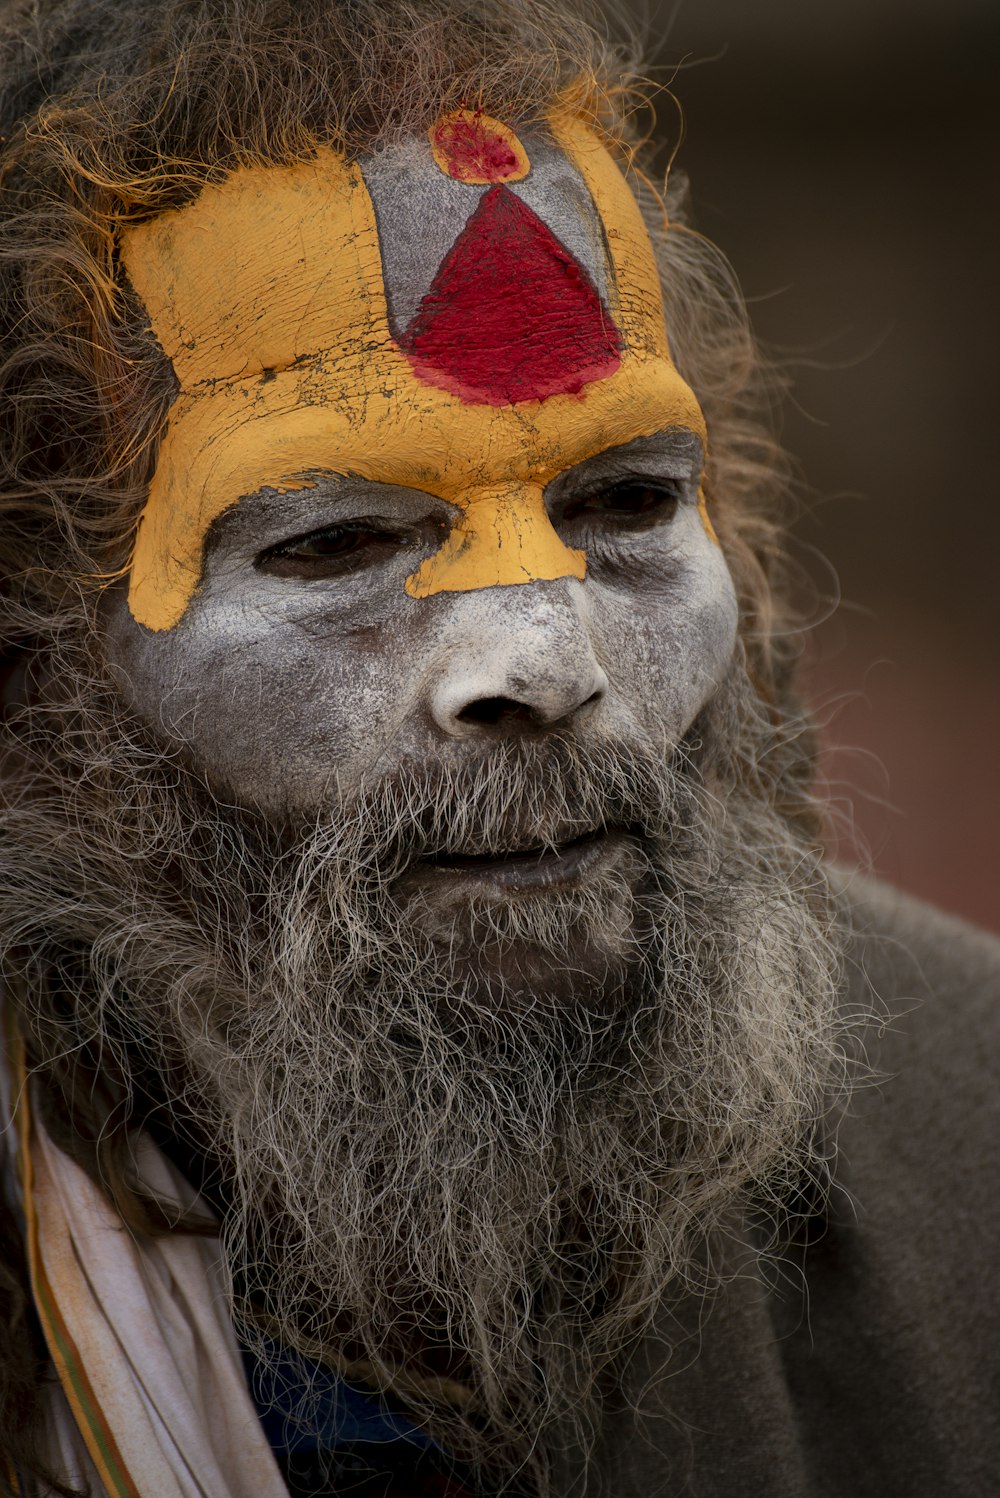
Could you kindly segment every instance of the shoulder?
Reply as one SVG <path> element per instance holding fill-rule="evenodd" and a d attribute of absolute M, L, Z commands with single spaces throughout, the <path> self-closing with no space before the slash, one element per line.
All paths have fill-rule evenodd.
<path fill-rule="evenodd" d="M 845 994 L 848 1008 L 861 1012 L 874 1006 L 875 1016 L 865 1041 L 875 1072 L 894 1076 L 919 1067 L 919 1086 L 924 1097 L 945 1096 L 953 1108 L 963 1101 L 966 1108 L 977 1098 L 998 1093 L 994 1081 L 996 1046 L 1000 1039 L 1000 939 L 878 882 L 838 872 L 838 891 L 847 931 Z"/>
<path fill-rule="evenodd" d="M 990 993 L 996 999 L 1000 982 L 1000 939 L 875 880 L 838 869 L 835 878 L 849 936 L 848 958 L 851 980 L 863 979 L 889 1002 L 897 991 L 908 991 L 915 1000 L 936 997 L 939 1002 L 986 1003 Z"/>
<path fill-rule="evenodd" d="M 840 895 L 848 929 L 846 1008 L 869 1016 L 858 1032 L 866 1070 L 840 1124 L 837 1177 L 853 1197 L 853 1207 L 870 1230 L 881 1218 L 900 1255 L 905 1241 L 938 1239 L 942 1262 L 954 1254 L 957 1273 L 962 1254 L 981 1259 L 982 1267 L 994 1263 L 1000 1196 L 995 1162 L 1000 1154 L 1000 1088 L 997 1081 L 997 1057 L 1000 1050 L 1000 940 L 877 882 L 842 875 Z"/>

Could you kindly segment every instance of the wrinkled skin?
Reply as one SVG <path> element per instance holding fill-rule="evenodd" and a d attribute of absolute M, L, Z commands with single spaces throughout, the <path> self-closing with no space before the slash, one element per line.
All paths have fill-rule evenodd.
<path fill-rule="evenodd" d="M 696 509 L 701 446 L 689 432 L 670 432 L 609 449 L 559 476 L 545 493 L 549 514 L 564 541 L 587 550 L 588 576 L 412 599 L 403 581 L 440 543 L 453 508 L 429 495 L 350 478 L 321 480 L 313 490 L 285 495 L 263 490 L 220 518 L 208 536 L 202 585 L 181 623 L 169 632 L 152 633 L 133 621 L 122 594 L 112 600 L 107 654 L 129 701 L 165 742 L 182 742 L 216 789 L 277 819 L 307 815 L 341 792 L 405 759 L 421 762 L 457 755 L 472 741 L 572 727 L 584 740 L 611 732 L 673 747 L 697 715 L 733 657 L 736 625 L 735 595 L 725 562 Z"/>

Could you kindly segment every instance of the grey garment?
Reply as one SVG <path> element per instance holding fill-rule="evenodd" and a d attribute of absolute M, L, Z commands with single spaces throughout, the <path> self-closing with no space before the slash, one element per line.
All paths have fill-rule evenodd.
<path fill-rule="evenodd" d="M 719 1248 L 741 1272 L 706 1305 L 682 1304 L 638 1350 L 624 1376 L 618 1408 L 609 1407 L 588 1477 L 566 1473 L 565 1494 L 626 1498 L 933 1498 L 1000 1494 L 1000 1082 L 997 1039 L 1000 1028 L 1000 941 L 881 887 L 852 880 L 844 897 L 852 927 L 847 1002 L 865 1004 L 874 990 L 893 1017 L 885 1031 L 871 1030 L 867 1047 L 879 1081 L 857 1093 L 840 1127 L 831 1198 L 810 1226 L 808 1244 L 789 1251 L 780 1265 L 758 1269 L 747 1229 Z"/>

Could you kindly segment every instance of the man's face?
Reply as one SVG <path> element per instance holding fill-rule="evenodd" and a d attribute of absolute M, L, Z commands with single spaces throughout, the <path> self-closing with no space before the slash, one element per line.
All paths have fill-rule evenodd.
<path fill-rule="evenodd" d="M 123 258 L 181 383 L 133 563 L 129 598 L 115 601 L 109 650 L 132 703 L 161 736 L 182 743 L 216 789 L 277 819 L 302 820 L 400 765 L 459 763 L 501 739 L 570 731 L 582 745 L 622 741 L 671 749 L 711 694 L 732 659 L 737 614 L 731 580 L 700 500 L 705 431 L 697 404 L 670 361 L 650 246 L 635 204 L 610 158 L 577 123 L 554 120 L 551 137 L 520 141 L 486 117 L 456 115 L 417 140 L 350 167 L 324 152 L 313 165 L 248 172 L 126 238 Z M 527 862 L 516 845 L 463 876 L 507 888 L 580 878 L 614 849 L 612 835 Z"/>

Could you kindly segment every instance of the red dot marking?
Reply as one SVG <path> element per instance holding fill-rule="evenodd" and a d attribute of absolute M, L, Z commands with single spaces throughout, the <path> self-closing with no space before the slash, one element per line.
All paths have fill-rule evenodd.
<path fill-rule="evenodd" d="M 526 161 L 513 144 L 507 132 L 487 117 L 464 112 L 443 117 L 432 130 L 432 142 L 439 162 L 453 179 L 463 182 L 502 182 L 525 176 Z"/>

